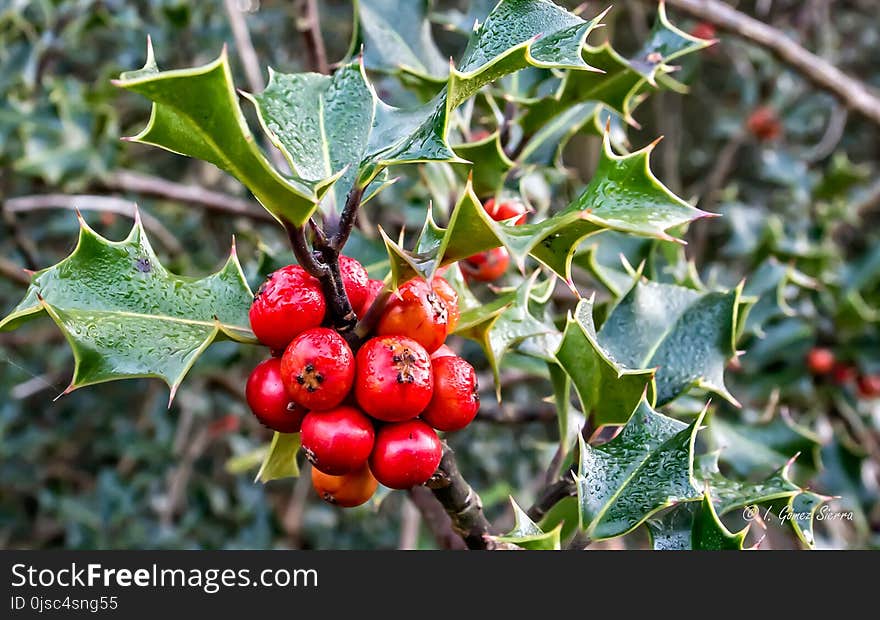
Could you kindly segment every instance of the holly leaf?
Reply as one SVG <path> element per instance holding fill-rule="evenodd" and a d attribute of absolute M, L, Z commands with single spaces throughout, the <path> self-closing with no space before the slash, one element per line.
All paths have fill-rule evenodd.
<path fill-rule="evenodd" d="M 510 543 L 528 550 L 559 550 L 561 546 L 561 540 L 560 536 L 562 528 L 561 522 L 551 530 L 545 533 L 537 524 L 536 525 L 511 497 L 510 501 L 514 512 L 515 524 L 512 530 L 505 535 L 496 537 L 498 541 Z"/>
<path fill-rule="evenodd" d="M 357 0 L 355 4 L 357 31 L 351 51 L 356 51 L 359 42 L 363 46 L 365 66 L 370 70 L 391 73 L 400 73 L 403 80 L 414 79 L 434 84 L 439 87 L 446 80 L 449 64 L 438 48 L 431 33 L 431 24 L 428 18 L 429 1 L 425 0 Z"/>
<path fill-rule="evenodd" d="M 307 220 L 332 179 L 321 183 L 312 183 L 300 178 L 284 176 L 273 167 L 257 146 L 256 140 L 248 127 L 234 90 L 226 49 L 212 62 L 200 67 L 160 72 L 154 60 L 152 45 L 148 42 L 147 61 L 142 69 L 124 73 L 113 84 L 145 96 L 154 102 L 149 122 L 143 131 L 127 140 L 156 146 L 180 154 L 205 160 L 227 172 L 247 186 L 261 204 L 277 218 L 301 224 Z"/>
<path fill-rule="evenodd" d="M 815 547 L 814 523 L 816 519 L 816 514 L 824 503 L 832 498 L 809 491 L 804 491 L 788 498 L 783 502 L 777 502 L 773 504 L 776 509 L 776 514 L 787 523 L 798 539 L 807 547 L 811 549 Z"/>
<path fill-rule="evenodd" d="M 172 400 L 178 386 L 199 355 L 216 339 L 230 339 L 243 342 L 257 342 L 250 331 L 248 316 L 252 295 L 242 272 L 234 247 L 225 265 L 217 273 L 201 278 L 178 276 L 167 271 L 154 253 L 138 217 L 126 240 L 115 242 L 101 237 L 80 218 L 79 241 L 72 254 L 54 266 L 35 273 L 23 300 L 0 324 L 0 330 L 13 329 L 43 313 L 48 314 L 63 332 L 73 351 L 75 364 L 73 378 L 65 393 L 80 387 L 113 380 L 137 377 L 157 377 L 169 384 Z"/>
<path fill-rule="evenodd" d="M 652 382 L 654 370 L 625 367 L 609 354 L 597 339 L 593 318 L 593 298 L 579 302 L 573 314 L 569 314 L 561 342 L 556 353 L 557 362 L 569 377 L 578 395 L 584 414 L 593 417 L 595 426 L 600 427 L 609 424 L 625 424 L 646 393 L 653 393 Z"/>
<path fill-rule="evenodd" d="M 299 476 L 299 469 L 296 457 L 301 441 L 301 433 L 283 433 L 275 432 L 272 439 L 255 480 L 264 483 L 273 480 Z"/>
<path fill-rule="evenodd" d="M 769 502 L 783 498 L 789 498 L 800 493 L 802 489 L 790 480 L 790 468 L 794 459 L 790 459 L 780 468 L 760 482 L 746 482 L 725 477 L 718 468 L 718 451 L 701 455 L 695 459 L 695 477 L 711 490 L 712 500 L 721 516 L 735 509 Z"/>
<path fill-rule="evenodd" d="M 742 550 L 750 525 L 736 533 L 730 532 L 719 518 L 709 494 L 705 494 L 700 503 L 692 502 L 676 505 L 657 517 L 646 522 L 654 549 L 666 551 L 697 550 Z"/>
<path fill-rule="evenodd" d="M 455 153 L 464 160 L 474 163 L 467 165 L 457 165 L 453 168 L 460 179 L 465 180 L 470 177 L 475 193 L 481 196 L 494 195 L 501 189 L 508 172 L 513 168 L 514 163 L 504 152 L 499 136 L 497 131 L 481 140 L 462 144 L 454 147 Z"/>
<path fill-rule="evenodd" d="M 619 363 L 630 368 L 656 368 L 656 395 L 658 406 L 667 403 L 694 386 L 714 392 L 734 404 L 739 405 L 724 385 L 724 371 L 727 361 L 735 355 L 735 342 L 742 285 L 731 291 L 702 293 L 689 288 L 638 279 L 629 291 L 610 312 L 598 333 L 599 344 Z"/>
<path fill-rule="evenodd" d="M 581 527 L 591 539 L 598 540 L 619 536 L 630 532 L 659 510 L 679 503 L 699 500 L 703 495 L 695 485 L 692 474 L 694 441 L 703 415 L 689 425 L 665 416 L 653 410 L 646 400 L 642 399 L 624 428 L 614 439 L 598 446 L 590 446 L 580 437 L 580 458 L 576 480 Z"/>
<path fill-rule="evenodd" d="M 796 270 L 793 265 L 781 263 L 772 256 L 760 264 L 748 278 L 743 291 L 743 297 L 753 301 L 746 316 L 742 332 L 753 334 L 760 338 L 765 336 L 764 325 L 781 316 L 792 316 L 796 313 L 787 302 L 787 290 L 791 284 L 814 289 L 817 285 L 814 280 Z"/>
<path fill-rule="evenodd" d="M 589 242 L 589 246 L 581 249 L 573 258 L 573 264 L 588 271 L 616 298 L 622 297 L 632 286 L 634 280 L 637 276 L 639 265 L 648 259 L 653 241 L 615 231 L 606 231 L 592 237 Z"/>

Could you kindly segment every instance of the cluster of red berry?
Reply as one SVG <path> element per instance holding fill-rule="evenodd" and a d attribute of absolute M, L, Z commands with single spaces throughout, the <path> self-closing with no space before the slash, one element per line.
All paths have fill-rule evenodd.
<path fill-rule="evenodd" d="M 817 376 L 828 376 L 836 385 L 847 385 L 854 381 L 859 395 L 866 399 L 880 398 L 880 375 L 860 373 L 857 367 L 851 363 L 838 360 L 832 350 L 822 347 L 815 347 L 807 353 L 807 365 L 811 373 Z"/>
<path fill-rule="evenodd" d="M 469 279 L 486 282 L 491 282 L 501 277 L 506 271 L 509 265 L 510 259 L 508 251 L 503 247 L 499 247 L 470 256 L 460 263 L 463 274 Z M 511 200 L 507 201 L 497 201 L 492 197 L 482 205 L 492 219 L 496 221 L 507 221 L 517 217 L 513 224 L 518 225 L 525 223 L 527 216 L 527 208 L 520 202 Z"/>
<path fill-rule="evenodd" d="M 443 343 L 459 320 L 458 296 L 446 280 L 438 276 L 429 283 L 422 279 L 409 280 L 388 296 L 372 336 L 355 352 L 338 332 L 324 326 L 326 304 L 319 281 L 298 266 L 292 264 L 273 273 L 258 291 L 250 311 L 250 324 L 259 341 L 273 349 L 274 356 L 258 364 L 247 381 L 246 396 L 252 410 L 262 424 L 281 433 L 301 432 L 302 450 L 313 465 L 311 482 L 324 500 L 347 507 L 363 504 L 373 495 L 379 482 L 393 489 L 404 489 L 424 483 L 435 473 L 441 459 L 441 443 L 435 431 L 456 431 L 468 425 L 476 415 L 480 403 L 475 369 Z M 385 284 L 369 278 L 363 266 L 352 258 L 342 256 L 339 263 L 345 291 L 358 317 L 363 318 L 380 296 Z"/>

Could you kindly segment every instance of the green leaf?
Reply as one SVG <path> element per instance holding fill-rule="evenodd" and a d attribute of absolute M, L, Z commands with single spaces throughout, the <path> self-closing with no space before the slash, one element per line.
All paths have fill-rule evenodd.
<path fill-rule="evenodd" d="M 679 503 L 699 500 L 702 494 L 695 485 L 692 474 L 694 441 L 703 414 L 692 424 L 688 425 L 658 413 L 643 399 L 622 431 L 614 439 L 598 446 L 590 446 L 580 437 L 580 460 L 576 480 L 581 526 L 591 539 L 598 540 L 622 535 L 631 531 L 659 510 Z"/>
<path fill-rule="evenodd" d="M 589 246 L 578 251 L 573 260 L 573 264 L 589 271 L 616 298 L 623 296 L 631 287 L 637 275 L 639 264 L 647 260 L 653 241 L 624 233 L 608 230 L 593 236 L 589 242 Z"/>
<path fill-rule="evenodd" d="M 392 73 L 402 73 L 439 85 L 446 80 L 449 64 L 438 48 L 431 33 L 431 24 L 428 18 L 429 1 L 425 0 L 356 0 L 355 7 L 358 28 L 357 37 L 363 45 L 365 66 L 370 70 Z"/>
<path fill-rule="evenodd" d="M 658 517 L 647 521 L 647 525 L 651 536 L 652 546 L 656 550 L 742 550 L 745 538 L 751 526 L 747 526 L 738 533 L 731 533 L 721 521 L 708 494 L 705 494 L 701 503 L 692 502 L 680 504 L 671 508 Z"/>
<path fill-rule="evenodd" d="M 761 482 L 747 482 L 731 479 L 722 475 L 718 467 L 718 452 L 711 452 L 695 459 L 695 471 L 694 476 L 710 489 L 713 500 L 719 514 L 723 515 L 738 508 L 765 503 L 782 498 L 789 498 L 801 492 L 801 488 L 790 480 L 789 475 L 792 459 Z"/>
<path fill-rule="evenodd" d="M 232 82 L 231 73 L 225 48 L 218 59 L 204 66 L 187 69 L 160 72 L 155 64 L 152 47 L 148 44 L 148 57 L 143 69 L 122 74 L 114 83 L 118 86 L 145 96 L 154 102 L 148 126 L 129 141 L 154 145 L 176 153 L 205 160 L 226 171 L 247 186 L 262 205 L 277 218 L 289 220 L 297 224 L 303 224 L 312 213 L 326 186 L 284 176 L 274 169 L 259 149 L 240 108 Z"/>
<path fill-rule="evenodd" d="M 728 360 L 735 355 L 736 330 L 741 303 L 741 286 L 731 291 L 702 293 L 680 286 L 656 283 L 639 279 L 612 310 L 597 334 L 599 343 L 619 363 L 630 368 L 656 368 L 656 389 L 658 406 L 667 403 L 694 386 L 713 391 L 732 403 L 738 404 L 724 384 L 724 371 Z"/>
<path fill-rule="evenodd" d="M 510 501 L 514 512 L 515 522 L 514 528 L 505 535 L 496 537 L 496 540 L 513 544 L 528 550 L 559 550 L 561 546 L 560 534 L 562 529 L 562 523 L 555 526 L 552 530 L 545 532 L 536 524 L 526 514 L 511 497 Z"/>
<path fill-rule="evenodd" d="M 773 320 L 782 316 L 792 316 L 796 313 L 789 305 L 786 297 L 788 288 L 792 283 L 803 287 L 814 288 L 818 285 L 809 277 L 797 271 L 792 265 L 781 263 L 771 256 L 763 262 L 748 276 L 743 291 L 743 298 L 754 300 L 745 316 L 745 321 L 742 331 L 761 337 L 766 336 L 763 327 Z"/>
<path fill-rule="evenodd" d="M 464 160 L 475 163 L 468 165 L 454 165 L 455 173 L 463 180 L 471 177 L 474 190 L 478 196 L 495 195 L 502 187 L 508 172 L 513 168 L 514 164 L 504 152 L 499 136 L 497 131 L 481 140 L 463 144 L 454 147 L 455 153 Z"/>
<path fill-rule="evenodd" d="M 800 541 L 809 548 L 814 548 L 815 544 L 814 523 L 816 519 L 816 514 L 824 503 L 830 500 L 831 498 L 809 491 L 805 491 L 789 498 L 787 502 L 776 512 L 790 527 Z"/>
<path fill-rule="evenodd" d="M 570 378 L 580 400 L 584 414 L 588 416 L 592 415 L 596 427 L 611 424 L 623 424 L 628 420 L 644 395 L 652 383 L 653 371 L 645 369 L 632 369 L 623 366 L 606 352 L 597 339 L 593 319 L 593 299 L 580 301 L 573 315 L 569 315 L 563 336 L 556 357 L 560 365 Z"/>
<path fill-rule="evenodd" d="M 300 447 L 301 439 L 300 433 L 283 433 L 275 432 L 272 440 L 255 480 L 263 483 L 273 480 L 299 476 L 299 469 L 296 457 Z"/>
<path fill-rule="evenodd" d="M 183 277 L 170 273 L 162 266 L 148 241 L 138 217 L 127 239 L 119 242 L 110 241 L 98 235 L 80 218 L 79 242 L 72 254 L 57 264 L 35 274 L 23 300 L 0 324 L 0 330 L 12 329 L 44 312 L 52 318 L 65 335 L 73 351 L 75 363 L 74 374 L 67 392 L 82 386 L 113 380 L 136 377 L 155 377 L 163 379 L 171 389 L 171 397 L 198 356 L 218 337 L 255 343 L 249 327 L 248 313 L 252 298 L 233 247 L 229 258 L 221 270 L 204 278 Z"/>
<path fill-rule="evenodd" d="M 577 436 L 585 424 L 586 417 L 572 405 L 571 400 L 572 381 L 570 376 L 559 364 L 548 362 L 549 373 L 554 392 L 554 401 L 556 406 L 559 437 L 559 453 L 563 463 L 575 444 Z"/>

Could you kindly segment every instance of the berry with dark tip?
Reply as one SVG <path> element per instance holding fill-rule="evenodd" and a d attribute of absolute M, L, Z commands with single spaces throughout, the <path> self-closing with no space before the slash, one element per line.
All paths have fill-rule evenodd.
<path fill-rule="evenodd" d="M 406 420 L 416 416 L 430 403 L 433 387 L 433 376 L 430 358 L 424 348 L 414 340 L 400 336 L 381 336 L 367 341 L 357 353 L 355 385 L 355 397 L 360 407 L 367 413 L 377 419 L 390 422 Z"/>
<path fill-rule="evenodd" d="M 245 393 L 247 402 L 255 416 L 263 425 L 273 430 L 283 433 L 294 433 L 299 431 L 302 420 L 306 413 L 305 409 L 292 402 L 284 386 L 281 375 L 281 361 L 277 358 L 270 358 L 258 364 L 251 373 L 247 381 Z"/>
<path fill-rule="evenodd" d="M 281 376 L 288 394 L 292 401 L 310 410 L 327 410 L 340 404 L 349 392 L 353 384 L 355 372 L 355 361 L 353 353 L 344 339 L 334 330 L 326 328 L 314 328 L 300 334 L 288 346 L 281 359 Z"/>
<path fill-rule="evenodd" d="M 432 360 L 434 380 L 434 386 L 432 399 L 428 406 L 420 415 L 421 419 L 437 430 L 450 432 L 464 429 L 475 417 L 479 408 L 478 382 L 474 368 L 465 360 L 456 356 L 447 356 Z"/>
<path fill-rule="evenodd" d="M 338 476 L 326 474 L 313 467 L 311 471 L 311 478 L 313 487 L 322 500 L 340 507 L 353 507 L 361 505 L 368 501 L 374 494 L 378 486 L 378 482 L 371 472 L 368 466 L 364 465 L 361 469 Z"/>
<path fill-rule="evenodd" d="M 376 333 L 383 336 L 388 335 L 405 336 L 416 341 L 430 353 L 443 344 L 448 333 L 449 314 L 447 304 L 432 288 L 427 282 L 421 279 L 413 279 L 400 286 L 398 290 L 391 295 L 376 328 Z"/>
<path fill-rule="evenodd" d="M 261 343 L 274 349 L 283 349 L 300 333 L 320 325 L 324 319 L 326 311 L 326 304 L 319 281 L 297 265 L 290 265 L 273 272 L 260 287 L 257 292 L 249 312 L 249 317 L 252 330 Z"/>

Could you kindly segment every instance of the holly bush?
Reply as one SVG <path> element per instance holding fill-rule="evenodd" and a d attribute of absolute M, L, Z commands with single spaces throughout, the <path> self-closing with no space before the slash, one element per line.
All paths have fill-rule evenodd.
<path fill-rule="evenodd" d="M 317 52 L 314 27 L 297 47 L 286 36 L 298 21 L 271 1 L 250 17 L 258 52 L 274 64 L 265 87 L 237 74 L 226 22 L 207 6 L 158 1 L 138 8 L 122 3 L 30 4 L 0 15 L 5 102 L 0 111 L 4 191 L 7 228 L 3 241 L 25 263 L 72 238 L 73 215 L 30 222 L 29 193 L 66 192 L 78 209 L 76 247 L 52 266 L 30 265 L 25 292 L 0 323 L 8 364 L 4 367 L 2 527 L 11 544 L 119 547 L 385 547 L 734 549 L 874 545 L 877 514 L 878 278 L 871 141 L 836 103 L 822 126 L 828 100 L 757 49 L 736 41 L 718 43 L 709 24 L 674 25 L 660 2 L 650 28 L 638 2 L 620 10 L 568 9 L 546 0 L 456 3 L 360 0 L 321 7 L 329 49 L 342 57 L 323 74 L 301 64 Z M 315 422 L 268 432 L 247 414 L 246 372 L 288 345 L 257 337 L 252 308 L 268 299 L 262 282 L 295 261 L 303 275 L 285 294 L 288 302 L 312 285 L 327 309 L 315 320 L 355 354 L 376 335 L 417 337 L 412 318 L 385 329 L 382 320 L 412 282 L 448 283 L 453 303 L 443 299 L 440 341 L 475 368 L 483 396 L 474 424 L 445 434 L 428 473 L 396 485 L 373 453 L 374 483 L 351 512 L 319 504 L 298 477 L 307 453 L 320 494 L 331 499 L 341 483 L 320 472 L 325 407 L 299 401 Z M 355 303 L 342 256 L 356 259 L 377 283 L 369 304 Z M 132 211 L 101 201 L 114 192 L 165 198 Z M 296 339 L 281 359 L 282 395 L 304 375 L 286 374 Z M 309 393 L 336 378 L 309 366 Z M 376 441 L 402 421 L 383 412 Z M 135 48 L 149 30 L 145 64 L 137 69 Z M 867 36 L 856 6 L 844 26 Z M 385 393 L 385 408 L 402 410 L 406 395 Z M 72 359 L 73 373 L 67 388 L 55 385 Z M 118 216 L 124 212 L 135 222 L 126 235 Z M 91 210 L 102 211 L 100 226 L 85 221 Z M 223 266 L 203 274 L 225 248 Z M 357 383 L 357 405 L 372 414 Z M 436 398 L 440 364 L 432 357 Z"/>

